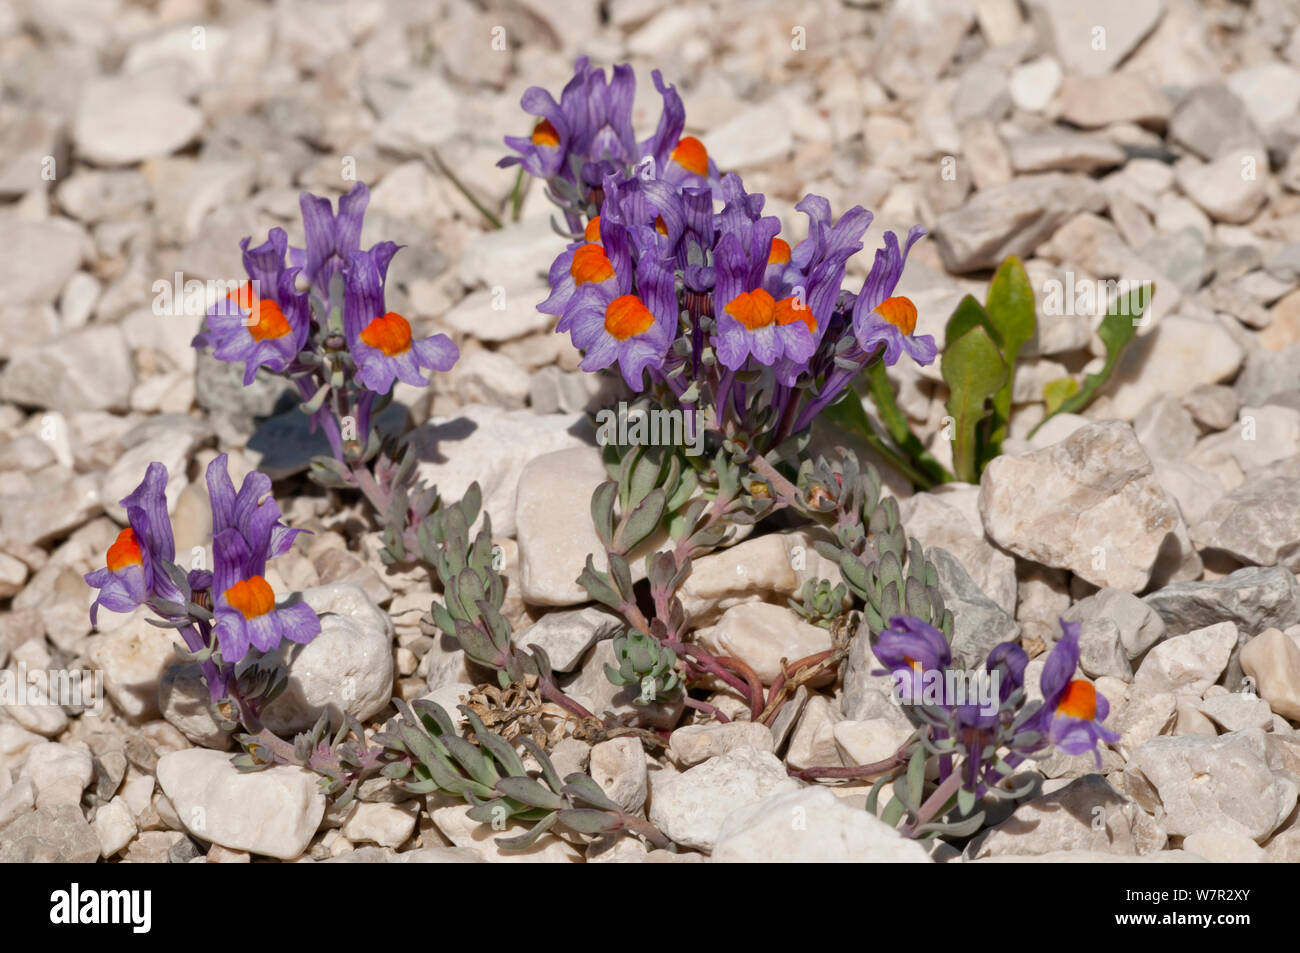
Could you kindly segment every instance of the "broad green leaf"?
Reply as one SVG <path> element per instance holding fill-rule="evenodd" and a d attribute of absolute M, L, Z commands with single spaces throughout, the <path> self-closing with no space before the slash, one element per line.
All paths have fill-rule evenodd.
<path fill-rule="evenodd" d="M 982 326 L 996 339 L 997 334 L 983 306 L 972 295 L 966 295 L 960 301 L 950 317 L 945 328 L 945 352 L 956 341 L 974 327 Z"/>
<path fill-rule="evenodd" d="M 1155 290 L 1154 283 L 1144 283 L 1132 288 L 1127 295 L 1118 296 L 1099 326 L 1097 333 L 1106 350 L 1106 360 L 1100 371 L 1086 376 L 1078 392 L 1064 400 L 1029 433 L 1030 438 L 1050 419 L 1057 414 L 1067 412 L 1076 413 L 1087 407 L 1112 374 L 1124 352 L 1136 334 L 1137 328 Z"/>
<path fill-rule="evenodd" d="M 1033 290 L 1023 266 L 1017 257 L 1011 256 L 1002 262 L 989 287 L 985 309 L 988 320 L 1001 344 L 1002 354 L 1008 369 L 1007 379 L 994 397 L 994 424 L 986 449 L 986 454 L 989 459 L 998 454 L 1005 435 L 1010 413 L 1016 360 L 1021 349 L 1035 334 L 1036 324 Z"/>
<path fill-rule="evenodd" d="M 1007 367 L 993 339 L 985 327 L 976 325 L 948 344 L 941 361 L 941 373 L 950 390 L 947 407 L 953 419 L 953 459 L 956 478 L 969 483 L 977 483 L 979 475 L 977 471 L 978 452 L 976 427 L 987 414 L 986 403 L 1006 381 L 1008 374 Z"/>

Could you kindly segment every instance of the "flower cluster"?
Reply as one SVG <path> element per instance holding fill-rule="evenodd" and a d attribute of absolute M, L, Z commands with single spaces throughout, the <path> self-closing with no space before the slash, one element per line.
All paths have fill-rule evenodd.
<path fill-rule="evenodd" d="M 302 601 L 279 604 L 265 574 L 267 561 L 288 552 L 300 530 L 288 528 L 271 494 L 271 481 L 264 473 L 248 473 L 237 492 L 228 471 L 225 453 L 210 463 L 206 476 L 212 519 L 212 569 L 200 564 L 186 572 L 175 563 L 174 538 L 165 496 L 168 473 L 163 463 L 151 463 L 141 484 L 122 501 L 129 522 L 106 553 L 106 566 L 85 575 L 86 582 L 98 592 L 89 612 L 94 625 L 101 607 L 124 614 L 146 604 L 157 617 L 154 624 L 178 629 L 191 652 L 202 662 L 213 700 L 223 698 L 236 666 L 253 648 L 264 654 L 275 651 L 283 640 L 307 644 L 322 630 L 316 613 Z"/>
<path fill-rule="evenodd" d="M 385 307 L 385 282 L 390 262 L 401 246 L 384 240 L 363 251 L 360 246 L 364 213 L 370 197 L 366 185 L 359 183 L 339 199 L 337 213 L 327 198 L 303 193 L 300 198 L 306 248 L 290 247 L 284 229 L 272 228 L 265 243 L 252 248 L 248 237 L 240 243 L 248 280 L 209 308 L 205 330 L 193 340 L 196 347 L 210 346 L 219 360 L 245 363 L 244 385 L 250 384 L 261 366 L 294 381 L 314 424 L 324 429 L 337 461 L 365 460 L 373 451 L 369 427 L 378 402 L 390 395 L 396 380 L 420 387 L 428 383 L 423 370 L 448 371 L 459 357 L 456 345 L 444 334 L 415 339 L 409 319 Z"/>
<path fill-rule="evenodd" d="M 1063 634 L 1048 657 L 1040 679 L 1042 703 L 1027 703 L 1023 679 L 1029 657 L 1015 642 L 1000 643 L 989 653 L 982 672 L 965 673 L 955 668 L 950 647 L 943 633 L 919 619 L 897 615 L 877 638 L 872 650 L 884 668 L 873 674 L 892 676 L 905 712 L 914 725 L 925 729 L 926 743 L 939 753 L 940 784 L 955 774 L 954 785 L 974 796 L 989 794 L 1025 759 L 1052 746 L 1069 756 L 1092 753 L 1101 767 L 1097 745 L 1117 742 L 1120 737 L 1103 724 L 1109 712 L 1108 702 L 1088 681 L 1073 678 L 1079 661 L 1080 624 L 1062 621 Z"/>
<path fill-rule="evenodd" d="M 720 175 L 699 139 L 680 136 L 685 120 L 679 95 L 653 74 L 665 105 L 654 135 L 638 143 L 630 131 L 634 81 L 629 66 L 615 67 L 609 82 L 583 58 L 557 104 L 545 90 L 530 88 L 521 102 L 538 120 L 531 137 L 506 140 L 521 155 L 505 159 L 546 180 L 550 195 L 563 209 L 574 239 L 549 269 L 551 295 L 539 305 L 584 354 L 582 368 L 593 372 L 616 364 L 633 391 L 653 389 L 662 402 L 713 413 L 706 426 L 733 436 L 744 430 L 764 451 L 808 427 L 815 415 L 838 398 L 861 369 L 879 361 L 893 365 L 905 352 L 922 364 L 933 362 L 937 349 L 931 336 L 914 336 L 918 311 L 909 299 L 894 295 L 909 251 L 925 232 L 915 225 L 903 241 L 888 232 L 867 279 L 856 294 L 843 289 L 847 262 L 859 250 L 873 215 L 856 206 L 836 220 L 827 199 L 809 194 L 796 206 L 808 219 L 808 236 L 793 246 L 780 235 L 780 219 L 763 215 L 764 195 L 748 193 L 736 173 Z"/>

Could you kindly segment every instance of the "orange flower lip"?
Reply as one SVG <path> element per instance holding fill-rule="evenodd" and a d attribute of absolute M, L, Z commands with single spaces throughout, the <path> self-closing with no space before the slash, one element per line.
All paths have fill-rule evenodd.
<path fill-rule="evenodd" d="M 600 216 L 596 215 L 587 224 L 584 229 L 584 238 L 590 243 L 600 244 Z"/>
<path fill-rule="evenodd" d="M 570 273 L 577 285 L 602 282 L 614 276 L 614 269 L 601 245 L 594 243 L 588 243 L 578 248 L 575 252 L 570 267 Z"/>
<path fill-rule="evenodd" d="M 769 293 L 760 288 L 749 292 L 741 292 L 726 305 L 724 310 L 744 326 L 747 330 L 754 331 L 771 325 L 776 319 L 776 303 Z"/>
<path fill-rule="evenodd" d="M 268 582 L 261 576 L 254 576 L 247 580 L 239 581 L 225 591 L 224 596 L 227 603 L 238 611 L 247 619 L 263 615 L 271 611 L 275 604 L 274 592 Z"/>
<path fill-rule="evenodd" d="M 291 328 L 286 318 L 280 308 L 274 301 L 262 298 L 253 302 L 249 314 L 256 313 L 257 321 L 249 326 L 249 331 L 255 340 L 260 341 L 280 338 L 290 333 Z"/>
<path fill-rule="evenodd" d="M 771 244 L 768 261 L 769 264 L 784 264 L 790 261 L 791 253 L 791 249 L 788 243 L 784 240 L 778 237 L 774 237 Z"/>
<path fill-rule="evenodd" d="M 642 334 L 654 324 L 654 317 L 637 296 L 629 294 L 614 299 L 607 305 L 604 327 L 609 334 L 620 341 Z"/>
<path fill-rule="evenodd" d="M 1073 680 L 1067 686 L 1057 706 L 1057 712 L 1066 716 L 1090 721 L 1095 718 L 1097 706 L 1097 698 L 1095 689 L 1092 684 L 1081 680 Z"/>
<path fill-rule="evenodd" d="M 910 335 L 914 332 L 917 321 L 917 309 L 911 300 L 903 296 L 896 296 L 885 299 L 875 310 L 884 320 L 898 328 L 905 334 Z"/>
<path fill-rule="evenodd" d="M 410 349 L 412 337 L 409 322 L 402 316 L 394 312 L 389 312 L 372 320 L 360 333 L 360 338 L 363 343 L 380 351 L 390 357 L 404 352 Z"/>
<path fill-rule="evenodd" d="M 534 145 L 554 147 L 559 145 L 559 133 L 547 119 L 542 119 L 535 127 L 531 135 L 531 140 Z"/>
<path fill-rule="evenodd" d="M 702 176 L 706 176 L 708 172 L 708 154 L 703 144 L 697 137 L 687 136 L 679 140 L 671 155 L 671 159 L 691 173 Z"/>
<path fill-rule="evenodd" d="M 117 572 L 127 566 L 142 564 L 142 554 L 132 529 L 126 528 L 119 533 L 115 541 L 107 551 L 106 562 L 107 568 L 112 572 Z"/>
<path fill-rule="evenodd" d="M 780 327 L 797 322 L 803 322 L 811 333 L 816 331 L 817 323 L 807 305 L 795 297 L 791 296 L 780 300 L 775 303 L 774 310 L 775 321 Z"/>

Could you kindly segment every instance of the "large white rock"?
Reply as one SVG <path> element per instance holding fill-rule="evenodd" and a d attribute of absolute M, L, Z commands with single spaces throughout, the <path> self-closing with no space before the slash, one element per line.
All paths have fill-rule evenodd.
<path fill-rule="evenodd" d="M 174 645 L 184 645 L 172 629 L 154 627 L 145 621 L 146 609 L 140 609 L 133 614 L 129 623 L 108 633 L 91 637 L 87 654 L 93 666 L 103 672 L 105 691 L 116 708 L 128 719 L 141 720 L 158 714 L 158 689 L 164 671 L 175 658 Z"/>
<path fill-rule="evenodd" d="M 575 605 L 591 601 L 584 588 L 577 581 L 590 554 L 598 572 L 609 568 L 605 551 L 592 523 L 590 501 L 595 488 L 609 478 L 596 448 L 580 447 L 545 454 L 528 461 L 520 475 L 514 525 L 519 548 L 521 595 L 531 605 L 557 606 Z M 667 534 L 660 530 L 628 556 L 634 582 L 645 577 L 644 556 L 667 541 Z"/>
<path fill-rule="evenodd" d="M 1234 823 L 1242 826 L 1251 838 L 1260 843 L 1276 830 L 1296 806 L 1297 782 L 1291 773 L 1275 767 L 1268 751 L 1265 733 L 1255 728 L 1213 738 L 1202 735 L 1152 738 L 1136 750 L 1124 770 L 1125 791 L 1174 836 L 1181 836 Z"/>
<path fill-rule="evenodd" d="M 278 652 L 288 665 L 288 685 L 265 709 L 262 716 L 264 724 L 273 731 L 290 732 L 310 728 L 324 710 L 345 711 L 364 721 L 382 710 L 393 696 L 392 622 L 358 585 L 348 583 L 335 583 L 303 590 L 301 597 L 320 617 L 322 630 L 308 645 L 284 642 Z"/>
<path fill-rule="evenodd" d="M 472 482 L 477 482 L 483 494 L 483 509 L 490 515 L 495 535 L 508 536 L 515 534 L 516 493 L 524 467 L 531 459 L 557 450 L 591 445 L 583 435 L 589 432 L 581 414 L 536 414 L 523 410 L 507 410 L 480 404 L 463 408 L 455 418 L 433 420 L 417 429 L 411 438 L 420 462 L 416 471 L 427 484 L 436 485 L 444 500 L 459 501 Z M 589 499 L 583 499 L 582 506 L 589 507 Z"/>
<path fill-rule="evenodd" d="M 727 815 L 733 811 L 759 802 L 770 796 L 799 790 L 803 786 L 788 775 L 784 766 L 774 755 L 751 748 L 737 748 L 681 773 L 652 781 L 650 820 L 665 834 L 680 845 L 710 852 L 717 842 Z"/>
<path fill-rule="evenodd" d="M 164 753 L 157 765 L 158 781 L 181 822 L 195 836 L 233 850 L 241 850 L 286 860 L 296 858 L 306 850 L 324 815 L 326 802 L 317 777 L 305 768 L 277 765 L 258 772 L 242 773 L 233 766 L 227 754 L 205 749 L 189 749 Z"/>
<path fill-rule="evenodd" d="M 815 786 L 767 797 L 758 803 L 736 809 L 725 817 L 712 852 L 713 862 L 790 863 L 932 863 L 929 853 L 922 843 L 905 837 L 870 813 L 850 806 L 823 787 Z"/>
<path fill-rule="evenodd" d="M 1187 531 L 1179 511 L 1154 476 L 1153 468 L 1130 426 L 1117 420 L 1082 427 L 1058 445 L 1017 456 L 1004 455 L 991 461 L 981 477 L 980 508 L 987 534 L 999 545 L 1017 555 L 1053 567 L 1069 569 L 1095 585 L 1137 591 L 1147 587 L 1159 560 L 1180 550 Z"/>
<path fill-rule="evenodd" d="M 124 410 L 128 407 L 131 390 L 135 380 L 135 369 L 120 326 L 109 325 L 90 327 L 45 343 L 27 345 L 16 349 L 0 376 L 0 399 L 14 403 L 71 413 L 92 410 Z"/>

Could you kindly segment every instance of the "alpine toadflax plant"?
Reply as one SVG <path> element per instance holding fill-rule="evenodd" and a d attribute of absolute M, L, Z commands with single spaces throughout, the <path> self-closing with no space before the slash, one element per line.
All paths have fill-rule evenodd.
<path fill-rule="evenodd" d="M 653 74 L 664 105 L 654 134 L 639 141 L 630 132 L 634 79 L 628 66 L 615 67 L 609 82 L 583 58 L 558 101 L 537 87 L 523 97 L 523 108 L 539 118 L 530 137 L 505 140 L 520 156 L 506 159 L 547 182 L 548 193 L 562 208 L 572 239 L 550 268 L 551 295 L 539 305 L 584 354 L 582 368 L 593 371 L 616 365 L 633 392 L 649 391 L 662 404 L 704 412 L 706 429 L 764 453 L 807 428 L 820 411 L 837 400 L 862 369 L 875 363 L 895 364 L 905 354 L 925 365 L 936 359 L 934 338 L 915 334 L 918 312 L 909 298 L 894 296 L 909 250 L 925 232 L 915 225 L 903 242 L 888 232 L 867 279 L 856 293 L 843 288 L 847 261 L 859 250 L 873 215 L 857 206 L 836 220 L 827 199 L 809 194 L 796 206 L 808 219 L 807 237 L 793 245 L 780 235 L 780 219 L 763 215 L 764 196 L 747 192 L 736 173 L 720 174 L 699 139 L 681 136 L 685 118 L 678 93 Z"/>

